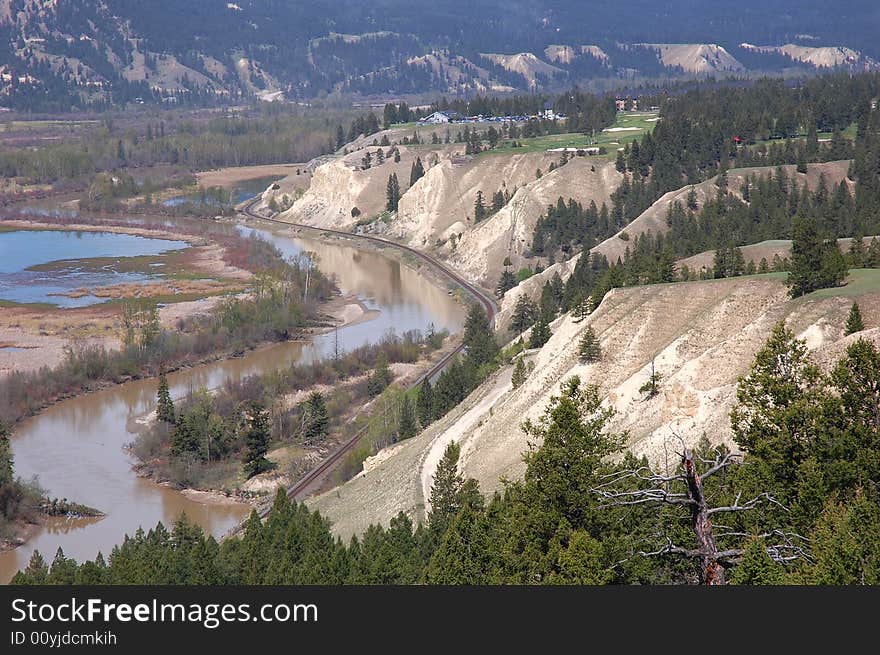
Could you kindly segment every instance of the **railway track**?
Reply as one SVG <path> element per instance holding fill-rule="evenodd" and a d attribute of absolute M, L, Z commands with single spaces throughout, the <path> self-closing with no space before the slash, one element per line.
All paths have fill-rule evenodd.
<path fill-rule="evenodd" d="M 288 222 L 266 217 L 256 213 L 253 208 L 259 201 L 259 197 L 241 206 L 239 211 L 248 217 L 295 228 L 339 236 L 350 239 L 358 239 L 374 243 L 384 247 L 391 247 L 410 254 L 433 267 L 444 277 L 462 288 L 483 307 L 490 321 L 494 318 L 496 311 L 495 301 L 486 293 L 434 258 L 414 248 L 372 235 L 355 234 L 345 231 Z M 299 499 L 325 479 L 346 454 L 356 446 L 367 430 L 367 425 L 342 444 L 318 465 L 286 490 L 287 496 L 292 499 Z M 409 389 L 416 387 L 425 379 L 433 377 L 445 368 L 451 359 L 462 351 L 464 346 L 461 344 L 446 355 L 410 385 Z M 269 511 L 265 509 L 260 514 L 264 519 Z"/>

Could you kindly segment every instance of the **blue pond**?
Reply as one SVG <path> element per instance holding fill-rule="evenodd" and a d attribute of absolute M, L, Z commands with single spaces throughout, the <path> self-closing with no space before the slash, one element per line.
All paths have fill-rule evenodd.
<path fill-rule="evenodd" d="M 34 230 L 0 232 L 0 300 L 22 303 L 48 303 L 66 308 L 102 303 L 106 300 L 89 294 L 74 298 L 65 295 L 83 288 L 93 289 L 105 285 L 141 281 L 160 276 L 161 268 L 156 269 L 156 274 L 145 274 L 119 271 L 113 262 L 98 270 L 86 269 L 80 260 L 91 258 L 115 258 L 119 260 L 130 257 L 156 255 L 188 247 L 187 242 L 158 239 L 108 232 L 95 232 Z M 43 264 L 56 262 L 61 264 L 50 271 L 35 271 L 33 267 Z"/>

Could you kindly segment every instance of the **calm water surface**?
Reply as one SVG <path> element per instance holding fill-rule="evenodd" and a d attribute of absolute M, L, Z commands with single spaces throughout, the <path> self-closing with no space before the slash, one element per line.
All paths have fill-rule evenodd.
<path fill-rule="evenodd" d="M 0 300 L 24 303 L 48 303 L 65 308 L 85 306 L 105 302 L 107 298 L 100 298 L 88 293 L 74 297 L 66 295 L 76 291 L 114 284 L 140 282 L 155 277 L 162 271 L 159 267 L 154 275 L 119 271 L 116 266 L 125 258 L 161 254 L 188 247 L 188 243 L 109 232 L 92 232 L 57 230 L 18 230 L 0 233 Z M 116 262 L 109 262 L 97 271 L 92 265 L 85 268 L 83 260 L 92 258 L 115 258 Z M 49 263 L 59 263 L 50 271 L 33 270 L 33 267 Z"/>
<path fill-rule="evenodd" d="M 17 473 L 26 479 L 36 475 L 52 496 L 68 498 L 103 510 L 108 515 L 100 521 L 53 521 L 24 546 L 0 555 L 0 581 L 7 581 L 26 564 L 35 548 L 50 562 L 59 547 L 76 559 L 94 558 L 99 550 L 107 555 L 113 546 L 142 526 L 147 530 L 159 521 L 170 525 L 182 512 L 215 536 L 223 535 L 250 512 L 244 505 L 207 505 L 192 501 L 178 492 L 137 477 L 131 469 L 134 461 L 123 449 L 134 437 L 129 422 L 155 409 L 156 380 L 134 382 L 59 403 L 18 427 L 12 442 Z M 309 251 L 323 271 L 334 274 L 342 291 L 357 294 L 365 305 L 380 312 L 378 318 L 338 330 L 340 347 L 347 350 L 378 339 L 389 330 L 425 329 L 432 322 L 437 329 L 460 330 L 465 310 L 424 276 L 379 253 L 260 230 L 288 255 Z M 230 361 L 214 363 L 169 375 L 173 396 L 179 397 L 200 386 L 216 388 L 229 378 L 235 379 L 326 356 L 334 349 L 333 333 L 317 337 L 312 343 L 281 343 Z"/>

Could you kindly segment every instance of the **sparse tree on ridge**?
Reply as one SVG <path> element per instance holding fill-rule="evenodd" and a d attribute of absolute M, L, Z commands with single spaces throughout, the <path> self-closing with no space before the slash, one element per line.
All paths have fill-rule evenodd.
<path fill-rule="evenodd" d="M 583 363 L 590 363 L 598 361 L 601 357 L 601 347 L 598 339 L 591 325 L 586 327 L 579 344 L 579 354 L 580 358 Z"/>
<path fill-rule="evenodd" d="M 650 400 L 659 394 L 659 384 L 663 375 L 656 371 L 654 361 L 652 358 L 651 363 L 651 372 L 647 381 L 640 387 L 639 392 L 645 396 L 645 400 Z"/>
<path fill-rule="evenodd" d="M 519 357 L 516 362 L 512 375 L 511 381 L 514 389 L 519 388 L 524 383 L 527 378 L 527 370 L 524 359 L 523 357 Z"/>

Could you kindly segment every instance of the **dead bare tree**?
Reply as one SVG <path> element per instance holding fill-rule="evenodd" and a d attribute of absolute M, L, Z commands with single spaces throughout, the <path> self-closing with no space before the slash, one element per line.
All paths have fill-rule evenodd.
<path fill-rule="evenodd" d="M 731 548 L 719 549 L 717 539 L 734 537 L 749 538 L 750 534 L 736 531 L 721 525 L 713 526 L 713 516 L 751 510 L 760 506 L 773 505 L 788 511 L 768 493 L 762 493 L 744 502 L 739 493 L 730 505 L 710 507 L 704 488 L 705 480 L 724 471 L 736 462 L 740 455 L 718 451 L 712 461 L 696 456 L 692 450 L 685 448 L 681 454 L 680 466 L 673 475 L 659 475 L 647 467 L 617 471 L 606 476 L 606 480 L 593 490 L 604 502 L 600 507 L 617 507 L 647 504 L 665 504 L 687 508 L 690 513 L 691 526 L 696 542 L 696 548 L 686 548 L 676 544 L 667 537 L 664 545 L 651 551 L 639 551 L 642 556 L 675 555 L 699 559 L 701 583 L 707 585 L 725 585 L 725 569 L 739 562 L 744 552 L 744 548 Z M 774 561 L 786 563 L 806 556 L 807 540 L 800 535 L 778 530 L 754 536 L 776 541 L 767 547 L 768 554 Z M 636 488 L 620 488 L 634 484 Z M 698 466 L 706 468 L 701 474 Z"/>

